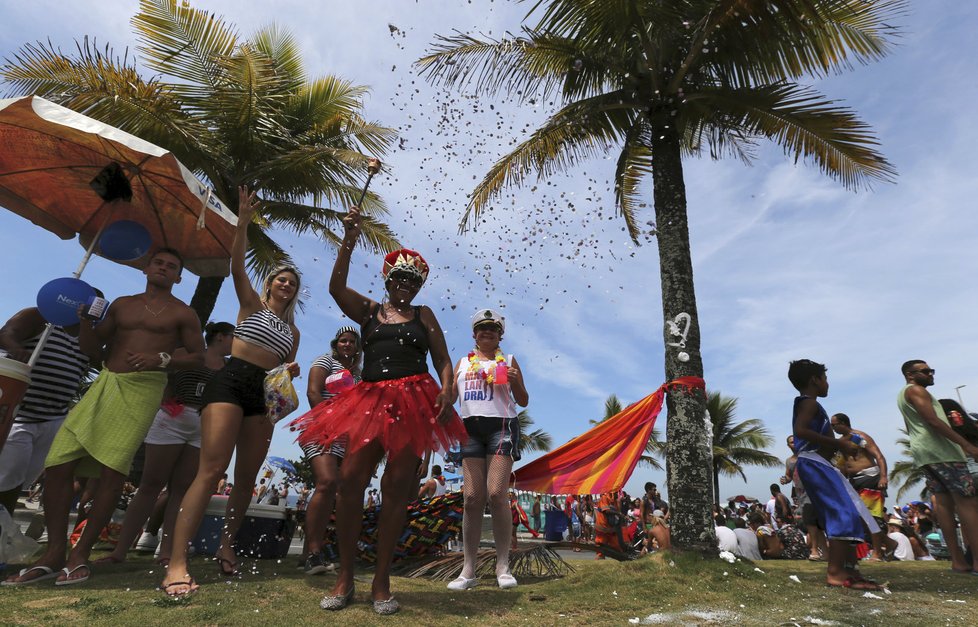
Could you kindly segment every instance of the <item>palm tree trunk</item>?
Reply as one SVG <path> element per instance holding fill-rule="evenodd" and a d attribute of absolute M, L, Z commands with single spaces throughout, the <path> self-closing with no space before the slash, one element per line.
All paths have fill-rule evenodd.
<path fill-rule="evenodd" d="M 216 304 L 217 299 L 225 277 L 201 277 L 198 281 L 190 306 L 197 314 L 202 326 L 204 326 L 210 317 Z"/>
<path fill-rule="evenodd" d="M 719 473 L 718 469 L 714 466 L 713 475 L 714 499 L 714 505 L 719 505 Z"/>
<path fill-rule="evenodd" d="M 652 134 L 654 200 L 660 269 L 663 312 L 666 323 L 683 313 L 689 314 L 689 325 L 684 347 L 669 346 L 682 339 L 672 333 L 668 323 L 664 324 L 666 381 L 685 376 L 704 377 L 690 251 L 685 190 L 679 140 L 669 116 L 663 116 L 664 123 L 655 124 Z M 678 390 L 667 395 L 667 481 L 670 500 L 672 546 L 681 549 L 713 552 L 717 544 L 711 511 L 713 498 L 712 455 L 709 430 L 705 417 L 706 396 L 702 389 L 687 394 Z"/>

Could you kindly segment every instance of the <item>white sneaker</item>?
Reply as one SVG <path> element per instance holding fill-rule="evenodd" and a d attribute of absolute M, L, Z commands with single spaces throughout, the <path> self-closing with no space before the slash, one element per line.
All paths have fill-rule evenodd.
<path fill-rule="evenodd" d="M 450 590 L 461 591 L 476 587 L 478 584 L 478 578 L 469 579 L 460 576 L 448 584 L 447 587 Z"/>
<path fill-rule="evenodd" d="M 518 583 L 515 577 L 508 573 L 504 573 L 497 576 L 497 583 L 500 589 L 509 589 L 517 587 Z"/>
<path fill-rule="evenodd" d="M 142 552 L 154 552 L 157 548 L 159 544 L 159 539 L 157 534 L 152 534 L 148 532 L 143 532 L 135 546 L 135 550 Z"/>

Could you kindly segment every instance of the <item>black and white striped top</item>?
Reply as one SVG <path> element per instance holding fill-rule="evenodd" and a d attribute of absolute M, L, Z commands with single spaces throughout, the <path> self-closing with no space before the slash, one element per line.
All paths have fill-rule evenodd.
<path fill-rule="evenodd" d="M 217 371 L 204 367 L 198 369 L 177 371 L 170 375 L 171 384 L 174 396 L 184 404 L 196 408 L 200 408 L 202 395 L 207 383 Z"/>
<path fill-rule="evenodd" d="M 25 423 L 49 421 L 63 418 L 67 413 L 69 404 L 78 389 L 80 382 L 90 369 L 88 357 L 80 350 L 78 339 L 67 333 L 62 327 L 54 326 L 47 342 L 30 374 L 31 383 L 26 392 L 14 422 Z M 40 338 L 40 334 L 23 344 L 26 349 L 33 351 Z"/>
<path fill-rule="evenodd" d="M 329 353 L 321 356 L 314 361 L 311 368 L 319 367 L 325 369 L 327 378 L 347 368 Z M 329 391 L 324 387 L 321 391 L 321 395 L 324 400 L 328 400 L 337 395 Z M 359 372 L 351 372 L 355 382 L 359 383 L 361 380 Z"/>
<path fill-rule="evenodd" d="M 278 357 L 283 362 L 291 352 L 294 341 L 291 327 L 268 309 L 261 309 L 247 317 L 236 326 L 233 336 L 267 350 Z"/>

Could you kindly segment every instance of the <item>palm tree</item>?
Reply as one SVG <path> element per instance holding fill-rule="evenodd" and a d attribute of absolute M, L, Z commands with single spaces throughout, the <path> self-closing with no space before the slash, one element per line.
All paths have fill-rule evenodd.
<path fill-rule="evenodd" d="M 713 473 L 713 487 L 714 503 L 719 505 L 719 478 L 721 474 L 729 476 L 739 475 L 746 481 L 744 466 L 751 465 L 770 467 L 780 467 L 783 462 L 777 457 L 761 449 L 772 444 L 774 440 L 762 422 L 757 419 L 749 419 L 742 422 L 736 422 L 735 412 L 738 400 L 736 397 L 723 397 L 720 392 L 709 392 L 707 403 L 707 411 L 712 423 Z"/>
<path fill-rule="evenodd" d="M 661 433 L 657 428 L 653 428 L 648 442 L 645 447 L 646 454 L 640 456 L 638 463 L 643 464 L 657 470 L 663 470 L 662 465 L 658 458 L 664 457 L 666 452 L 666 444 L 660 440 Z M 588 421 L 592 425 L 597 425 L 621 413 L 624 409 L 620 400 L 615 394 L 611 394 L 605 401 L 605 412 L 603 417 L 599 420 L 592 419 Z"/>
<path fill-rule="evenodd" d="M 236 209 L 237 185 L 248 184 L 258 190 L 265 203 L 249 227 L 249 270 L 262 276 L 275 264 L 291 261 L 287 251 L 267 235 L 272 226 L 300 234 L 309 233 L 334 246 L 341 240 L 334 231 L 346 210 L 332 210 L 355 203 L 364 178 L 368 156 L 383 156 L 396 136 L 393 130 L 364 120 L 360 114 L 365 88 L 335 76 L 306 77 L 295 37 L 274 25 L 259 30 L 248 39 L 239 38 L 236 28 L 220 17 L 191 7 L 183 0 L 140 0 L 139 12 L 131 20 L 139 39 L 141 62 L 153 74 L 147 79 L 138 71 L 135 57 L 117 57 L 108 45 L 102 51 L 85 38 L 69 56 L 50 43 L 27 44 L 0 67 L 0 73 L 12 95 L 37 94 L 164 147 L 197 174 L 206 179 L 224 204 Z M 224 279 L 220 277 L 201 278 L 191 303 L 203 322 L 209 317 Z M 375 250 L 392 250 L 399 245 L 387 226 L 375 220 L 367 220 L 362 241 Z M 373 193 L 363 203 L 364 214 L 376 217 L 387 212 L 384 203 Z"/>
<path fill-rule="evenodd" d="M 667 381 L 684 376 L 703 377 L 699 325 L 693 281 L 682 158 L 706 153 L 715 158 L 731 155 L 750 163 L 757 139 L 767 138 L 781 146 L 792 159 L 810 161 L 849 189 L 894 177 L 895 171 L 878 150 L 873 132 L 851 111 L 797 81 L 808 75 L 819 77 L 883 57 L 894 29 L 886 21 L 904 9 L 906 0 L 535 0 L 527 16 L 540 15 L 537 24 L 499 40 L 459 33 L 439 37 L 432 52 L 416 64 L 431 83 L 482 94 L 501 94 L 522 104 L 544 96 L 563 105 L 537 130 L 494 164 L 473 192 L 460 227 L 464 230 L 506 187 L 561 172 L 583 160 L 617 150 L 615 202 L 631 237 L 637 244 L 653 234 L 658 238 Z M 668 487 L 673 507 L 672 542 L 678 548 L 712 550 L 715 535 L 712 518 L 709 434 L 704 423 L 705 395 L 698 392 L 670 394 L 667 401 Z M 651 175 L 656 226 L 651 232 L 642 230 L 643 184 Z"/>
<path fill-rule="evenodd" d="M 517 417 L 519 421 L 520 435 L 518 450 L 521 456 L 525 453 L 533 451 L 549 451 L 552 447 L 552 436 L 540 428 L 530 432 L 530 428 L 534 423 L 527 410 L 524 409 L 519 412 Z"/>
<path fill-rule="evenodd" d="M 897 502 L 901 502 L 905 494 L 925 481 L 926 476 L 921 468 L 916 466 L 913 461 L 908 433 L 906 429 L 899 430 L 903 436 L 895 442 L 900 446 L 901 460 L 894 463 L 890 469 L 889 476 L 890 481 L 895 484 L 901 484 L 896 496 Z M 921 489 L 920 498 L 926 500 L 927 496 L 926 486 Z"/>

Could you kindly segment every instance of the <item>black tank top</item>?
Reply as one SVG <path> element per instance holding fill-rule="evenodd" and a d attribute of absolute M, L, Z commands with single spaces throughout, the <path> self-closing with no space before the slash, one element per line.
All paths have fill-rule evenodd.
<path fill-rule="evenodd" d="M 427 357 L 429 346 L 427 332 L 420 319 L 420 306 L 414 306 L 414 318 L 408 322 L 393 324 L 384 324 L 377 321 L 378 305 L 361 328 L 361 335 L 363 339 L 364 361 L 361 379 L 369 382 L 396 379 L 428 372 Z"/>

